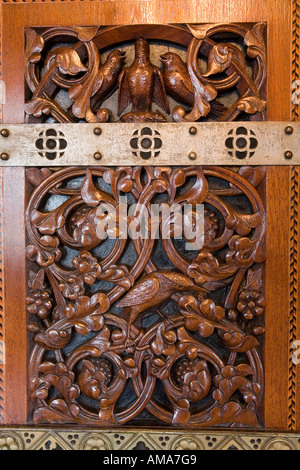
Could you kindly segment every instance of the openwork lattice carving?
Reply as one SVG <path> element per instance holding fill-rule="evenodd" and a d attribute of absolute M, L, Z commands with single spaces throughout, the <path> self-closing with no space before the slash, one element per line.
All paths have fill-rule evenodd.
<path fill-rule="evenodd" d="M 156 26 L 146 25 L 142 26 L 101 28 L 96 27 L 52 28 L 42 30 L 26 29 L 26 67 L 27 99 L 25 109 L 28 122 L 40 122 L 50 118 L 56 122 L 88 122 L 93 123 L 119 120 L 123 122 L 183 121 L 191 122 L 205 119 L 221 121 L 246 120 L 265 120 L 266 104 L 265 88 L 266 74 L 266 50 L 264 37 L 265 23 L 246 25 L 234 24 L 210 25 Z"/>
<path fill-rule="evenodd" d="M 194 166 L 181 169 L 168 167 L 72 168 L 54 171 L 50 169 L 27 169 L 28 184 L 34 189 L 28 202 L 26 217 L 28 240 L 27 255 L 29 268 L 27 307 L 32 340 L 29 375 L 33 422 L 59 422 L 89 425 L 164 424 L 199 426 L 229 425 L 258 427 L 263 391 L 263 376 L 261 342 L 264 332 L 264 293 L 263 282 L 265 219 L 264 205 L 259 193 L 265 177 L 264 168 L 242 168 L 237 172 L 223 168 Z M 161 201 L 168 205 L 204 204 L 204 247 L 199 250 L 185 251 L 185 240 L 176 240 L 176 216 L 171 213 L 173 230 L 167 240 L 162 237 L 164 219 L 159 219 L 160 238 L 100 238 L 97 229 L 98 206 L 104 202 L 117 207 L 121 195 L 126 195 L 130 204 L 137 204 L 136 212 L 128 216 L 132 222 L 137 221 L 140 205 L 144 204 L 149 212 L 151 203 Z M 107 223 L 106 232 L 112 228 Z"/>

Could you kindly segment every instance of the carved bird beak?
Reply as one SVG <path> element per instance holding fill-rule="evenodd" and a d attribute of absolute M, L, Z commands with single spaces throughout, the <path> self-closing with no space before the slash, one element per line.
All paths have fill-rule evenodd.
<path fill-rule="evenodd" d="M 162 62 L 166 62 L 168 60 L 166 56 L 164 55 L 162 55 L 161 54 L 160 59 Z"/>
<path fill-rule="evenodd" d="M 125 57 L 126 53 L 127 52 L 123 51 L 119 50 L 119 54 L 120 56 Z"/>

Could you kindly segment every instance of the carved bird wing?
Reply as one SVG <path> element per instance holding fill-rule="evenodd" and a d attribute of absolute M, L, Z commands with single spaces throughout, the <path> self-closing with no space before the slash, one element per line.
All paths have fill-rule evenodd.
<path fill-rule="evenodd" d="M 183 93 L 187 95 L 189 100 L 189 101 L 193 102 L 194 98 L 194 90 L 192 84 L 190 80 L 181 79 L 179 82 L 179 94 L 181 86 L 182 88 Z"/>
<path fill-rule="evenodd" d="M 119 117 L 131 102 L 131 97 L 129 88 L 128 77 L 128 68 L 124 68 L 119 77 L 119 84 L 118 105 L 118 115 Z"/>
<path fill-rule="evenodd" d="M 154 66 L 154 79 L 155 77 L 154 86 L 153 101 L 162 109 L 168 114 L 170 114 L 170 111 L 169 104 L 166 92 L 162 73 L 158 67 Z"/>
<path fill-rule="evenodd" d="M 156 278 L 153 278 L 142 281 L 134 286 L 128 293 L 117 305 L 117 307 L 128 307 L 141 304 L 149 300 L 154 297 L 158 293 L 159 289 L 159 282 Z"/>

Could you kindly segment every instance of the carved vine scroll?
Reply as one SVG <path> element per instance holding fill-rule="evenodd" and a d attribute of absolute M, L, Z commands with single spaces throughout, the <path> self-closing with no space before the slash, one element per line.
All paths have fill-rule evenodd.
<path fill-rule="evenodd" d="M 50 117 L 55 122 L 86 122 L 95 123 L 119 120 L 123 122 L 184 121 L 191 122 L 205 119 L 220 121 L 247 120 L 264 120 L 267 106 L 265 90 L 266 68 L 265 23 L 245 25 L 241 24 L 164 26 L 100 27 L 55 27 L 42 30 L 26 29 L 25 69 L 28 99 L 25 108 L 28 122 L 43 122 Z"/>
<path fill-rule="evenodd" d="M 84 425 L 114 426 L 129 423 L 157 425 L 167 424 L 206 427 L 217 425 L 258 427 L 260 422 L 263 387 L 262 349 L 264 330 L 264 311 L 265 211 L 260 189 L 265 177 L 264 168 L 242 168 L 237 172 L 225 168 L 192 166 L 182 169 L 167 167 L 101 167 L 58 169 L 28 169 L 26 173 L 31 194 L 27 204 L 26 220 L 28 240 L 27 253 L 29 271 L 27 305 L 31 350 L 29 375 L 32 418 L 35 423 L 68 423 Z M 158 219 L 159 238 L 108 238 L 97 231 L 99 204 L 104 203 L 117 207 L 122 195 L 138 208 L 128 216 L 141 232 L 139 209 L 143 203 L 149 212 L 151 202 L 163 200 L 166 205 L 204 204 L 204 244 L 203 249 L 188 251 L 176 237 L 176 214 L 170 213 L 173 228 L 168 239 L 162 237 L 164 219 Z M 105 229 L 107 235 L 111 229 L 109 222 Z"/>

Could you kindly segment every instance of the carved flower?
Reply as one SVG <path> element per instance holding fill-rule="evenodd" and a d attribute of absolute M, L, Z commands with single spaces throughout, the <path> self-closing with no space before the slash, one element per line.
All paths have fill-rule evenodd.
<path fill-rule="evenodd" d="M 237 309 L 243 316 L 246 321 L 250 321 L 255 317 L 261 316 L 264 312 L 264 308 L 266 304 L 265 299 L 261 293 L 262 285 L 262 268 L 254 269 L 249 269 L 247 275 L 247 280 L 243 290 L 240 292 L 238 300 Z"/>
<path fill-rule="evenodd" d="M 276 439 L 272 441 L 267 445 L 267 450 L 278 451 L 289 451 L 294 450 L 292 444 L 291 445 L 288 441 L 284 441 L 279 439 Z"/>
<path fill-rule="evenodd" d="M 226 256 L 226 260 L 229 266 L 234 266 L 245 268 L 249 267 L 253 264 L 254 260 L 253 255 L 253 251 L 255 246 L 255 242 L 245 237 L 241 237 L 236 235 L 232 237 L 228 244 L 230 249 Z"/>
<path fill-rule="evenodd" d="M 97 208 L 91 209 L 87 207 L 83 207 L 75 212 L 71 219 L 71 227 L 73 230 L 73 236 L 76 242 L 79 243 L 88 250 L 94 248 L 100 241 L 97 235 L 97 223 L 98 225 Z"/>
<path fill-rule="evenodd" d="M 52 307 L 52 303 L 51 301 L 49 292 L 46 290 L 40 290 L 42 291 L 37 291 L 30 295 L 26 297 L 26 302 L 27 306 L 26 308 L 28 313 L 37 315 L 40 319 L 44 320 L 48 317 Z"/>
<path fill-rule="evenodd" d="M 73 266 L 75 267 L 78 272 L 80 276 L 86 284 L 90 285 L 94 284 L 96 280 L 100 275 L 102 271 L 101 267 L 97 261 L 98 260 L 86 251 L 82 251 L 79 256 L 74 258 L 72 262 Z"/>
<path fill-rule="evenodd" d="M 196 358 L 195 360 L 185 360 L 178 364 L 176 371 L 176 379 L 177 383 L 181 386 L 183 393 L 188 399 L 191 402 L 197 402 L 203 399 L 209 393 L 212 383 L 210 374 L 208 368 L 207 363 Z"/>
<path fill-rule="evenodd" d="M 4 434 L 0 434 L 0 450 L 20 450 L 20 445 L 18 441 L 13 437 L 15 436 Z"/>
<path fill-rule="evenodd" d="M 100 399 L 102 394 L 107 392 L 107 379 L 106 374 L 99 369 L 90 361 L 84 360 L 82 364 L 82 368 L 78 380 L 79 386 L 82 393 L 86 396 L 95 400 Z"/>
<path fill-rule="evenodd" d="M 209 372 L 207 364 L 205 361 L 200 361 L 195 367 L 193 371 L 186 374 L 184 378 L 183 392 L 190 402 L 194 403 L 200 401 L 205 398 L 208 394 L 210 390 L 212 382 L 211 380 L 211 376 Z"/>
<path fill-rule="evenodd" d="M 239 301 L 237 305 L 237 308 L 240 313 L 242 313 L 243 318 L 247 321 L 251 320 L 255 317 L 261 316 L 264 312 L 266 303 L 264 298 L 259 291 L 253 291 L 245 289 L 240 293 L 239 297 Z"/>
<path fill-rule="evenodd" d="M 95 450 L 97 451 L 102 450 L 109 450 L 109 446 L 107 442 L 102 438 L 97 436 L 92 436 L 85 441 L 83 445 L 83 450 L 90 450 L 88 451 Z"/>
<path fill-rule="evenodd" d="M 75 300 L 77 299 L 84 294 L 85 290 L 83 286 L 84 284 L 83 280 L 81 278 L 73 276 L 70 276 L 70 277 L 67 281 L 60 283 L 58 287 L 63 294 L 63 296 L 70 299 L 71 300 Z"/>
<path fill-rule="evenodd" d="M 197 441 L 189 438 L 185 438 L 180 440 L 175 444 L 175 450 L 178 451 L 185 450 L 189 450 L 193 451 L 196 450 L 200 450 L 200 447 Z"/>

